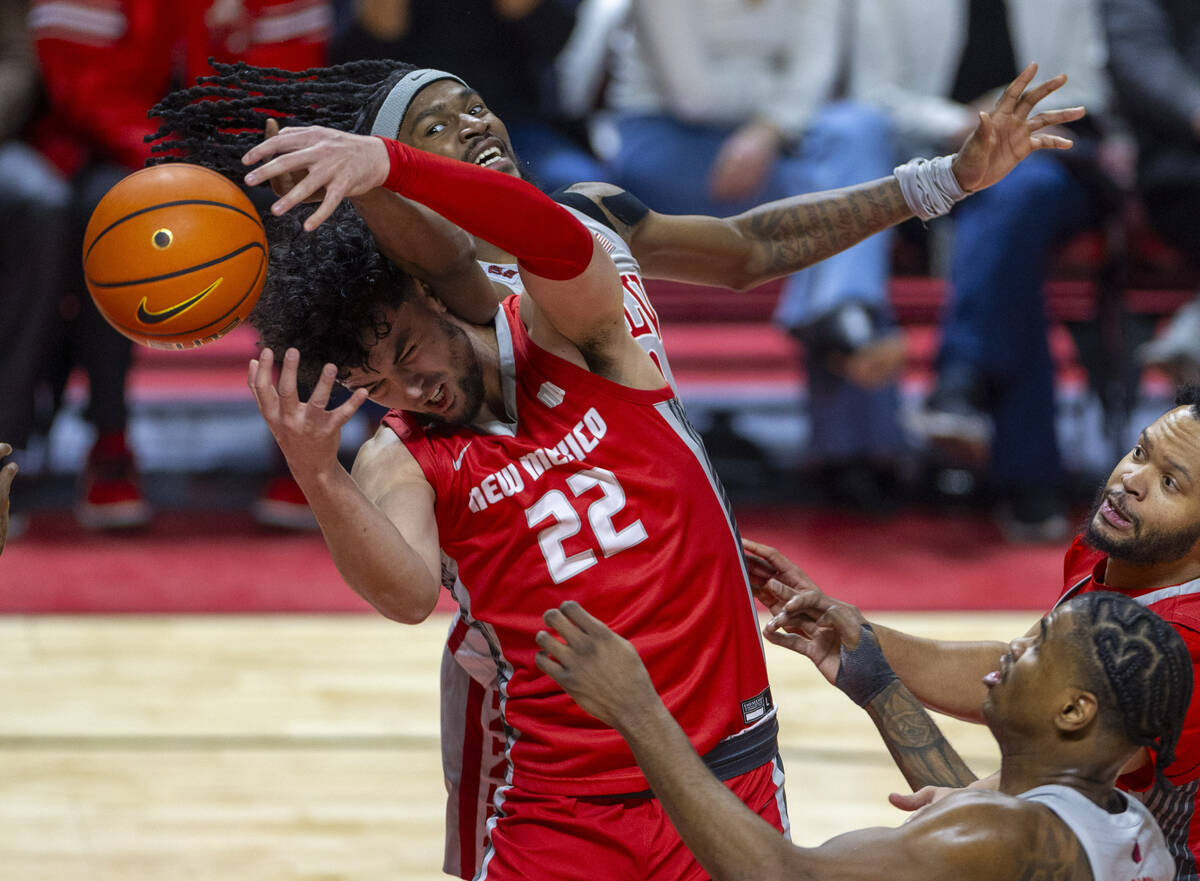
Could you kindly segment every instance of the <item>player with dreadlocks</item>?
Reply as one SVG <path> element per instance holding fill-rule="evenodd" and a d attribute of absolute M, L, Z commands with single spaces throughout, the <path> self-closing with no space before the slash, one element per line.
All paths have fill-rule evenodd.
<path fill-rule="evenodd" d="M 1041 128 L 1082 115 L 1082 108 L 1029 114 L 1064 78 L 1031 87 L 1034 67 L 1016 79 L 957 156 L 902 166 L 897 176 L 840 191 L 785 200 L 730 219 L 666 217 L 614 189 L 574 188 L 563 208 L 521 179 L 502 124 L 469 86 L 444 71 L 394 71 L 366 97 L 359 87 L 371 68 L 350 66 L 289 76 L 238 67 L 160 106 L 166 150 L 228 172 L 233 152 L 208 141 L 243 147 L 269 113 L 308 123 L 336 99 L 343 128 L 288 126 L 246 152 L 247 184 L 281 183 L 277 217 L 311 198 L 320 204 L 289 227 L 271 226 L 272 266 L 253 321 L 267 346 L 251 365 L 250 382 L 258 404 L 313 509 L 343 578 L 387 617 L 421 622 L 437 602 L 442 551 L 457 566 L 452 588 L 461 610 L 449 640 L 457 661 L 472 673 L 462 712 L 499 723 L 503 785 L 496 793 L 467 794 L 479 773 L 463 768 L 461 798 L 493 802 L 479 871 L 491 878 L 692 877 L 699 870 L 677 837 L 644 832 L 667 825 L 620 738 L 597 726 L 536 670 L 533 641 L 543 607 L 570 592 L 607 614 L 643 651 L 668 702 L 711 768 L 776 828 L 786 829 L 770 692 L 737 535 L 722 489 L 675 396 L 638 271 L 737 287 L 786 274 L 910 216 L 943 213 L 968 191 L 991 185 L 1033 150 L 1070 146 Z M 407 238 L 445 235 L 447 222 L 468 231 L 485 266 L 474 271 L 523 294 L 506 298 L 491 324 L 472 324 L 440 279 L 424 275 L 430 255 Z M 395 409 L 346 474 L 335 458 L 341 427 L 367 396 Z M 423 282 L 413 286 L 370 269 L 362 220 L 386 254 Z M 461 825 L 462 874 L 471 873 L 479 831 Z M 356 390 L 345 405 L 325 411 L 334 380 Z M 301 365 L 319 377 L 307 403 L 296 392 Z M 707 649 L 680 651 L 675 635 L 704 633 Z M 362 306 L 360 330 L 327 313 Z M 273 349 L 285 349 L 279 383 L 272 383 Z M 483 755 L 478 742 L 461 744 L 464 757 Z"/>
<path fill-rule="evenodd" d="M 987 694 L 981 710 L 1000 747 L 1001 763 L 996 790 L 958 791 L 898 828 L 865 829 L 844 834 L 814 848 L 792 847 L 732 797 L 701 763 L 657 693 L 634 647 L 572 601 L 546 612 L 545 621 L 558 635 L 540 632 L 538 665 L 585 708 L 622 734 L 686 844 L 714 881 L 749 878 L 772 881 L 834 878 L 883 881 L 1054 879 L 1061 881 L 1171 881 L 1176 869 L 1161 832 L 1144 804 L 1113 788 L 1121 769 L 1141 747 L 1154 749 L 1160 764 L 1171 764 L 1192 689 L 1191 659 L 1181 636 L 1158 616 L 1124 594 L 1088 592 L 1059 606 L 1040 622 L 1036 634 L 1013 641 L 985 680 Z M 965 768 L 928 715 L 887 664 L 870 627 L 838 607 L 814 622 L 799 603 L 768 624 L 767 638 L 805 653 L 818 641 L 840 689 L 868 710 L 911 783 L 922 754 Z"/>
<path fill-rule="evenodd" d="M 1117 591 L 1156 613 L 1178 632 L 1188 647 L 1194 666 L 1200 658 L 1200 387 L 1181 388 L 1174 407 L 1146 428 L 1100 489 L 1084 528 L 1065 555 L 1064 586 L 1056 608 L 1096 591 Z M 1161 825 L 1176 863 L 1178 881 L 1196 881 L 1200 846 L 1200 701 L 1190 702 L 1178 744 L 1155 745 L 1133 737 L 1145 747 L 1134 756 L 1119 779 L 1120 788 L 1137 793 Z M 884 655 L 901 680 L 925 706 L 972 721 L 985 721 L 980 709 L 984 695 L 983 680 L 1007 649 L 1001 643 L 944 641 L 921 638 L 877 624 L 873 626 Z M 760 579 L 773 576 L 800 588 L 795 598 L 780 597 L 772 611 L 814 617 L 836 610 L 864 622 L 858 610 L 802 583 L 798 569 L 774 549 L 747 543 L 763 561 L 756 574 Z M 1167 697 L 1131 678 L 1114 687 L 1129 719 L 1142 718 L 1147 725 L 1173 710 L 1162 703 Z M 1118 641 L 1119 626 L 1104 629 L 1115 647 L 1105 663 L 1137 662 L 1139 643 Z M 930 786 L 911 796 L 892 796 L 894 805 L 914 810 L 945 796 L 950 789 Z M 821 645 L 797 642 L 832 682 L 834 678 Z M 995 786 L 995 777 L 975 785 Z"/>

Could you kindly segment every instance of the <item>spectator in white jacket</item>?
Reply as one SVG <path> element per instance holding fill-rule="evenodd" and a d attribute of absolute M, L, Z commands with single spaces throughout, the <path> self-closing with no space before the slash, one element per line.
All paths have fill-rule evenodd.
<path fill-rule="evenodd" d="M 896 157 L 884 117 L 878 111 L 844 101 L 833 102 L 845 41 L 844 3 L 833 0 L 632 0 L 628 26 L 615 42 L 615 65 L 608 95 L 621 141 L 612 166 L 617 181 L 659 212 L 728 216 L 767 201 L 806 192 L 836 188 L 890 174 Z M 875 509 L 892 488 L 892 468 L 902 448 L 894 374 L 903 365 L 904 345 L 886 298 L 892 236 L 883 233 L 789 278 L 775 318 L 805 343 L 812 435 L 809 454 L 834 499 Z"/>
<path fill-rule="evenodd" d="M 1058 540 L 1067 536 L 1061 460 L 1055 433 L 1054 369 L 1047 337 L 1043 283 L 1054 245 L 1097 222 L 1106 190 L 1095 160 L 1099 141 L 1097 121 L 1106 110 L 1105 52 L 1098 11 L 1093 0 L 869 0 L 856 4 L 851 94 L 888 112 L 902 155 L 950 150 L 976 124 L 978 112 L 1021 67 L 1036 60 L 1043 72 L 1066 73 L 1070 79 L 1058 95 L 1068 105 L 1086 105 L 1088 117 L 1072 126 L 1073 150 L 1036 156 L 999 185 L 956 207 L 952 214 L 953 240 L 948 262 L 949 291 L 943 321 L 935 388 L 913 420 L 913 429 L 928 440 L 967 451 L 971 460 L 985 462 L 1000 502 L 1001 523 L 1013 541 Z"/>

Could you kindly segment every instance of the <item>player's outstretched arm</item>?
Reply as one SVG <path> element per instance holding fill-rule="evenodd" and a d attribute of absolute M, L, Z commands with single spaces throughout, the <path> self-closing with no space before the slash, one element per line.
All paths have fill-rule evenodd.
<path fill-rule="evenodd" d="M 1042 130 L 1083 117 L 1084 107 L 1031 113 L 1035 105 L 1067 82 L 1063 74 L 1031 87 L 1037 67 L 1031 64 L 1006 88 L 991 111 L 981 113 L 978 126 L 942 171 L 953 176 L 936 178 L 930 165 L 921 166 L 917 185 L 901 186 L 901 177 L 911 181 L 910 164 L 897 170 L 901 174 L 846 188 L 802 195 L 767 203 L 730 218 L 662 215 L 650 212 L 624 233 L 647 277 L 661 277 L 743 289 L 801 270 L 913 216 L 929 217 L 931 208 L 942 214 L 954 200 L 994 184 L 1034 150 L 1068 148 L 1072 141 Z M 953 193 L 931 203 L 922 196 L 934 184 L 944 185 Z"/>
<path fill-rule="evenodd" d="M 264 349 L 258 358 L 250 362 L 248 382 L 260 410 L 317 519 L 336 566 L 346 582 L 386 617 L 406 623 L 419 623 L 434 609 L 439 591 L 440 556 L 433 510 L 433 492 L 413 460 L 408 468 L 400 461 L 384 490 L 376 492 L 387 497 L 389 506 L 398 507 L 396 499 L 403 495 L 407 503 L 403 520 L 393 521 L 341 465 L 337 457 L 342 428 L 368 397 L 363 389 L 356 390 L 348 400 L 333 410 L 326 410 L 336 374 L 335 366 L 327 363 L 307 402 L 299 399 L 297 384 L 299 353 L 294 348 L 286 351 L 277 387 L 271 376 L 274 358 L 270 349 Z"/>
<path fill-rule="evenodd" d="M 847 613 L 847 606 L 834 606 L 813 624 L 814 636 L 791 634 L 768 627 L 767 638 L 774 642 L 819 639 L 821 634 L 831 634 L 838 647 L 838 659 L 835 683 L 840 690 L 867 711 L 899 769 L 914 791 L 927 786 L 962 787 L 974 782 L 976 778 L 920 703 L 897 677 L 885 659 L 871 625 Z"/>
<path fill-rule="evenodd" d="M 473 238 L 463 230 L 420 204 L 379 187 L 351 199 L 355 209 L 368 225 L 382 253 L 391 261 L 426 284 L 455 314 L 473 323 L 487 323 L 496 313 L 498 298 L 495 290 L 476 262 L 476 250 Z M 300 174 L 284 173 L 270 179 L 276 197 L 286 196 L 302 178 Z M 264 140 L 278 136 L 280 129 L 274 118 L 265 123 Z M 308 201 L 322 202 L 325 195 L 324 188 L 308 195 Z"/>
<path fill-rule="evenodd" d="M 902 632 L 873 622 L 872 627 L 888 663 L 902 682 L 924 706 L 963 719 L 979 723 L 983 721 L 981 708 L 987 690 L 982 681 L 985 675 L 995 669 L 1007 646 L 1001 642 L 934 640 Z M 764 635 L 773 642 L 809 657 L 829 682 L 834 683 L 838 668 L 838 642 L 829 628 L 816 628 L 815 623 L 825 614 L 837 614 L 858 625 L 867 620 L 855 606 L 824 593 L 813 585 L 799 587 L 790 597 L 780 593 L 775 604 L 769 604 L 774 616 L 764 630 Z M 744 539 L 744 547 L 754 559 L 749 561 L 752 579 L 765 583 L 768 579 L 786 584 L 801 570 L 776 548 Z"/>
<path fill-rule="evenodd" d="M 588 712 L 615 728 L 629 744 L 656 797 L 661 801 L 684 842 L 715 881 L 814 881 L 831 878 L 847 881 L 925 881 L 933 877 L 962 877 L 983 881 L 1042 876 L 1021 874 L 1023 868 L 1033 865 L 1052 868 L 1044 854 L 1029 851 L 1044 819 L 1031 824 L 1023 806 L 998 794 L 970 795 L 960 808 L 947 801 L 898 829 L 866 829 L 840 836 L 817 848 L 797 848 L 753 812 L 710 772 L 657 694 L 633 646 L 572 601 L 544 614 L 551 631 L 538 632 L 536 663 Z M 1069 874 L 1043 876 L 1070 878 Z"/>
<path fill-rule="evenodd" d="M 527 182 L 484 168 L 421 151 L 391 139 L 353 135 L 319 127 L 288 128 L 247 152 L 242 161 L 249 165 L 265 160 L 265 164 L 246 175 L 246 183 L 253 186 L 288 174 L 299 178 L 294 187 L 271 207 L 279 215 L 323 189 L 324 199 L 304 224 L 310 231 L 328 218 L 342 198 L 360 196 L 381 186 L 422 204 L 473 235 L 515 255 L 534 309 L 545 315 L 555 331 L 582 350 L 625 338 L 623 294 L 615 267 L 585 227 L 572 214 Z M 598 360 L 611 362 L 613 353 L 604 350 Z M 658 373 L 648 358 L 644 358 L 646 369 Z M 611 376 L 626 383 L 629 377 Z"/>
<path fill-rule="evenodd" d="M 9 522 L 10 492 L 12 483 L 17 473 L 18 467 L 15 462 L 8 462 L 0 470 L 0 553 L 2 553 L 6 542 Z M 0 442 L 0 459 L 12 454 L 12 447 L 7 443 Z"/>

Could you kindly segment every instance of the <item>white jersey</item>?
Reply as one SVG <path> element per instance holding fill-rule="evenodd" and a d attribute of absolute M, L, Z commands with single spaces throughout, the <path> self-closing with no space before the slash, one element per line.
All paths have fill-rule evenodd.
<path fill-rule="evenodd" d="M 1141 803 L 1116 790 L 1126 807 L 1121 813 L 1110 813 L 1073 788 L 1061 785 L 1043 785 L 1022 793 L 1018 797 L 1045 805 L 1069 826 L 1081 843 L 1089 860 L 1094 881 L 1172 881 L 1175 875 L 1175 867 L 1161 831 L 1150 813 Z"/>
<path fill-rule="evenodd" d="M 662 338 L 658 316 L 651 305 L 643 284 L 640 267 L 626 242 L 608 226 L 568 205 L 561 205 L 586 226 L 612 259 L 618 271 L 623 286 L 625 319 L 630 332 L 659 368 L 669 385 L 679 393 L 668 362 Z M 519 295 L 524 293 L 524 286 L 516 264 L 501 264 L 478 261 L 490 280 L 503 284 Z"/>

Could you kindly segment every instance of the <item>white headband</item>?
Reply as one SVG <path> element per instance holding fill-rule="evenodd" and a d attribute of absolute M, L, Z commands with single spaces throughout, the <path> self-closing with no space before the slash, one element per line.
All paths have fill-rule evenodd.
<path fill-rule="evenodd" d="M 455 75 L 435 69 L 424 68 L 412 71 L 400 79 L 392 88 L 383 103 L 372 124 L 371 134 L 392 138 L 396 137 L 405 114 L 418 92 L 433 82 L 446 79 L 454 80 L 466 87 L 466 83 Z"/>

